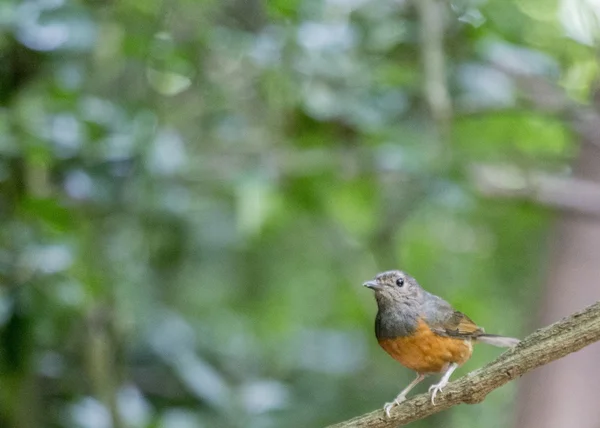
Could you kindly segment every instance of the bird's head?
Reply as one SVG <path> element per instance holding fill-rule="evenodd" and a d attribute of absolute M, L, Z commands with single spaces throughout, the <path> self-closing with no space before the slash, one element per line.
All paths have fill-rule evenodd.
<path fill-rule="evenodd" d="M 423 291 L 417 281 L 405 272 L 398 270 L 392 270 L 377 274 L 373 280 L 367 281 L 362 285 L 374 290 L 376 298 L 378 302 L 385 301 L 405 301 L 419 298 Z"/>

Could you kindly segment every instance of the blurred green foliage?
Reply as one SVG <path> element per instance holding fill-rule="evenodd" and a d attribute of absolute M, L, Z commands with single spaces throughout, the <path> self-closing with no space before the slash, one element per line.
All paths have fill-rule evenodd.
<path fill-rule="evenodd" d="M 403 267 L 432 292 L 442 295 L 492 333 L 524 335 L 537 298 L 550 213 L 528 203 L 483 199 L 475 192 L 469 169 L 475 162 L 507 163 L 564 174 L 578 147 L 566 123 L 523 102 L 515 83 L 496 68 L 497 63 L 558 82 L 570 95 L 585 102 L 597 70 L 592 44 L 597 32 L 582 10 L 567 10 L 569 2 L 520 0 L 454 1 L 446 11 L 447 78 L 455 109 L 450 136 L 438 134 L 424 98 L 418 15 L 408 2 L 395 0 L 135 1 L 4 0 L 0 8 L 0 427 L 163 427 L 318 427 L 374 409 L 390 399 L 413 376 L 380 351 L 372 335 L 375 306 L 371 294 L 359 285 L 380 270 Z M 453 409 L 413 426 L 503 427 L 510 423 L 514 384 L 494 392 L 484 404 Z M 481 346 L 459 375 L 490 361 L 499 351 Z"/>

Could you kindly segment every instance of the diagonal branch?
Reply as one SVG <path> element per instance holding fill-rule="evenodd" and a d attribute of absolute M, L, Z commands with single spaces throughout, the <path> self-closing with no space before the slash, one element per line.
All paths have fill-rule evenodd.
<path fill-rule="evenodd" d="M 421 394 L 403 403 L 392 410 L 390 419 L 386 418 L 381 409 L 328 427 L 329 428 L 388 428 L 401 426 L 462 403 L 474 404 L 483 401 L 488 393 L 510 381 L 538 367 L 563 357 L 570 353 L 575 352 L 592 343 L 600 340 L 600 301 L 581 311 L 565 318 L 558 322 L 538 330 L 526 338 L 516 347 L 500 355 L 495 361 L 480 369 L 476 370 L 448 385 L 436 401 L 436 406 L 431 404 L 428 394 Z"/>

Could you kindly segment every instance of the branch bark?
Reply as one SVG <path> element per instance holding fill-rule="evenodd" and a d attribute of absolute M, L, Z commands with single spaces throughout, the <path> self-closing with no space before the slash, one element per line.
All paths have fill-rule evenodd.
<path fill-rule="evenodd" d="M 436 396 L 436 405 L 432 405 L 428 394 L 420 394 L 396 407 L 392 410 L 390 418 L 386 418 L 384 412 L 380 409 L 344 422 L 332 425 L 327 428 L 388 428 L 402 426 L 462 403 L 472 404 L 482 402 L 491 391 L 520 376 L 536 368 L 575 352 L 592 343 L 600 340 L 600 301 L 584 309 L 549 326 L 539 329 L 525 339 L 516 347 L 500 355 L 496 360 L 484 367 L 470 373 L 447 386 L 441 395 Z"/>

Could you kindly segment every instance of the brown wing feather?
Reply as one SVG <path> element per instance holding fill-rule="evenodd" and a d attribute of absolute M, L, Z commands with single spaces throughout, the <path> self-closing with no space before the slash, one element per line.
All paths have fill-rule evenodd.
<path fill-rule="evenodd" d="M 455 337 L 473 338 L 485 333 L 484 332 L 483 328 L 478 326 L 468 317 L 464 314 L 458 311 L 454 311 L 450 316 L 430 326 L 431 330 L 437 334 L 444 336 Z"/>

